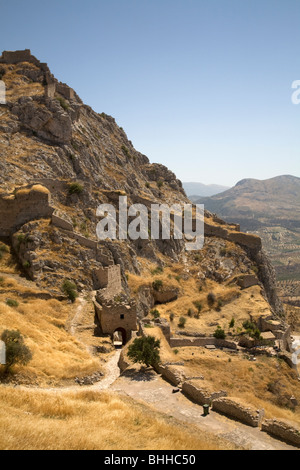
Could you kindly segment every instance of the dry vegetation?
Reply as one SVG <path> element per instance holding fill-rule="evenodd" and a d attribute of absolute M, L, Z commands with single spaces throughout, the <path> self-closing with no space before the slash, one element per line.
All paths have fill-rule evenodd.
<path fill-rule="evenodd" d="M 228 334 L 233 334 L 242 329 L 243 322 L 253 317 L 271 314 L 269 305 L 261 294 L 261 288 L 257 286 L 243 290 L 229 279 L 224 285 L 208 279 L 204 280 L 198 277 L 199 270 L 198 261 L 187 269 L 185 263 L 168 264 L 162 269 L 142 259 L 138 259 L 144 271 L 141 276 L 128 274 L 128 283 L 132 293 L 137 294 L 141 288 L 146 286 L 151 287 L 154 280 L 162 280 L 164 290 L 179 288 L 179 295 L 177 300 L 154 307 L 159 311 L 161 317 L 166 318 L 169 322 L 172 313 L 171 330 L 175 336 L 179 320 L 182 316 L 186 318 L 185 332 L 212 334 L 219 324 Z M 208 293 L 214 293 L 215 301 L 213 305 L 209 305 Z M 234 329 L 229 329 L 229 324 L 233 317 L 235 321 Z M 199 312 L 197 307 L 200 303 L 201 307 Z"/>
<path fill-rule="evenodd" d="M 285 418 L 300 423 L 300 410 L 292 411 L 290 399 L 293 395 L 300 402 L 299 382 L 296 372 L 289 367 L 284 361 L 264 356 L 258 356 L 255 362 L 249 361 L 248 355 L 235 355 L 218 350 L 214 351 L 209 351 L 204 348 L 187 348 L 178 348 L 177 360 L 184 360 L 186 373 L 191 376 L 202 374 L 205 380 L 199 381 L 199 386 L 212 390 L 226 390 L 229 396 L 245 399 L 248 403 L 265 409 L 267 418 Z"/>
<path fill-rule="evenodd" d="M 57 394 L 51 394 L 47 392 L 18 390 L 2 387 L 0 391 L 1 408 L 0 417 L 0 448 L 11 450 L 95 450 L 99 449 L 104 450 L 151 450 L 199 450 L 203 449 L 210 450 L 224 449 L 229 448 L 229 444 L 208 433 L 199 437 L 199 431 L 191 426 L 185 426 L 171 417 L 155 412 L 151 408 L 138 403 L 126 397 L 112 393 L 88 391 L 84 392 Z"/>
<path fill-rule="evenodd" d="M 4 253 L 0 262 L 0 334 L 6 329 L 19 330 L 24 337 L 26 344 L 33 353 L 33 359 L 26 367 L 16 368 L 15 373 L 22 373 L 22 381 L 41 384 L 54 383 L 91 373 L 99 369 L 99 361 L 92 357 L 80 343 L 66 331 L 64 327 L 69 317 L 74 314 L 75 305 L 53 299 L 49 300 L 42 300 L 36 297 L 39 291 L 34 284 L 18 276 L 17 268 L 10 253 Z M 8 299 L 16 301 L 19 305 L 12 307 L 6 304 Z"/>

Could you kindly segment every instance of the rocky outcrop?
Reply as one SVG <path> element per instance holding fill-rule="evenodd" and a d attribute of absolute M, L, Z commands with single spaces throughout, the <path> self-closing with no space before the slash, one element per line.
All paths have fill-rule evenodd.
<path fill-rule="evenodd" d="M 249 256 L 251 257 L 258 267 L 258 277 L 261 283 L 263 284 L 266 298 L 273 310 L 275 315 L 282 318 L 285 314 L 283 305 L 278 296 L 277 289 L 277 282 L 275 270 L 264 250 L 254 251 L 250 249 Z"/>

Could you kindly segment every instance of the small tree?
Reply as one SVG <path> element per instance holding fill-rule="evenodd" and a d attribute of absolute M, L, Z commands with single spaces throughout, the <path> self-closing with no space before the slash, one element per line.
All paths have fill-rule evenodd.
<path fill-rule="evenodd" d="M 154 309 L 150 311 L 151 314 L 155 319 L 160 317 L 160 312 L 156 309 Z"/>
<path fill-rule="evenodd" d="M 199 315 L 203 307 L 201 302 L 199 301 L 195 301 L 194 304 L 197 310 L 197 311 Z"/>
<path fill-rule="evenodd" d="M 159 352 L 160 346 L 160 340 L 156 340 L 153 336 L 143 336 L 142 337 L 136 338 L 130 346 L 129 346 L 127 355 L 134 363 L 138 363 L 145 364 L 147 367 L 157 365 L 160 361 L 160 356 Z"/>
<path fill-rule="evenodd" d="M 5 343 L 6 349 L 6 360 L 5 371 L 9 372 L 12 367 L 17 364 L 26 365 L 32 358 L 32 354 L 29 348 L 25 345 L 24 340 L 19 330 L 5 330 L 1 336 L 1 340 Z"/>
<path fill-rule="evenodd" d="M 183 328 L 185 327 L 186 321 L 187 321 L 185 317 L 181 316 L 179 319 L 178 327 Z"/>
<path fill-rule="evenodd" d="M 214 304 L 216 300 L 216 297 L 214 293 L 210 292 L 207 296 L 207 301 L 209 306 L 212 307 Z"/>
<path fill-rule="evenodd" d="M 62 286 L 62 290 L 68 297 L 71 301 L 73 304 L 78 296 L 77 288 L 75 284 L 75 283 L 72 282 L 68 280 L 65 280 Z"/>
<path fill-rule="evenodd" d="M 215 331 L 214 333 L 214 337 L 217 339 L 225 339 L 226 337 L 225 331 L 219 326 Z"/>
<path fill-rule="evenodd" d="M 236 319 L 232 318 L 229 324 L 229 328 L 232 329 L 230 328 L 234 328 L 235 324 L 235 320 Z"/>

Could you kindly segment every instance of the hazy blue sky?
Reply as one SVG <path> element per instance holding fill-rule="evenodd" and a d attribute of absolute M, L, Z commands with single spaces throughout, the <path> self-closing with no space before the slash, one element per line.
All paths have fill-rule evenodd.
<path fill-rule="evenodd" d="M 112 115 L 124 129 L 136 148 L 147 155 L 151 161 L 166 164 L 181 180 L 232 185 L 239 180 L 248 177 L 263 179 L 282 174 L 300 175 L 300 107 L 291 103 L 292 82 L 300 79 L 300 0 L 54 0 L 47 2 L 32 0 L 0 0 L 1 33 L 1 49 L 9 50 L 30 48 L 41 61 L 46 61 L 57 78 L 75 88 L 83 100 L 97 111 Z"/>

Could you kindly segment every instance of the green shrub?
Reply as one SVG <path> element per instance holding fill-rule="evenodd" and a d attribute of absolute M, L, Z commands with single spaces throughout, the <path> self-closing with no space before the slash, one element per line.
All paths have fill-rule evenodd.
<path fill-rule="evenodd" d="M 229 324 L 229 328 L 234 328 L 235 324 L 235 320 L 236 319 L 232 318 Z"/>
<path fill-rule="evenodd" d="M 162 289 L 163 285 L 163 281 L 158 279 L 156 280 L 152 283 L 153 290 L 154 289 L 156 291 L 158 291 Z"/>
<path fill-rule="evenodd" d="M 124 145 L 123 144 L 121 148 L 125 156 L 130 159 L 131 157 L 132 159 L 132 156 L 128 148 Z"/>
<path fill-rule="evenodd" d="M 6 302 L 7 305 L 11 307 L 18 307 L 19 305 L 19 303 L 15 300 L 11 299 L 7 299 Z"/>
<path fill-rule="evenodd" d="M 164 183 L 163 181 L 159 180 L 160 181 L 156 181 L 158 182 L 156 183 L 158 188 L 161 189 L 163 187 Z"/>
<path fill-rule="evenodd" d="M 214 293 L 210 292 L 207 296 L 207 301 L 209 306 L 213 306 L 216 300 L 216 297 Z"/>
<path fill-rule="evenodd" d="M 182 316 L 179 318 L 178 327 L 183 328 L 184 328 L 187 320 L 185 317 Z"/>
<path fill-rule="evenodd" d="M 23 243 L 26 239 L 26 235 L 22 233 L 18 235 L 17 238 L 19 243 Z"/>
<path fill-rule="evenodd" d="M 14 331 L 15 330 L 4 330 L 1 336 L 1 340 L 5 343 L 6 349 L 6 361 L 5 370 L 8 371 L 16 364 L 25 365 L 32 359 L 32 354 L 29 348 L 25 345 L 24 340 L 21 334 L 18 330 Z"/>
<path fill-rule="evenodd" d="M 0 252 L 3 253 L 9 253 L 9 251 L 10 251 L 8 246 L 1 243 L 0 246 Z"/>
<path fill-rule="evenodd" d="M 193 317 L 194 313 L 192 309 L 190 308 L 187 313 L 189 317 Z"/>
<path fill-rule="evenodd" d="M 80 194 L 82 193 L 84 189 L 83 185 L 77 182 L 73 182 L 75 183 L 70 183 L 68 189 L 69 194 Z"/>
<path fill-rule="evenodd" d="M 160 316 L 160 312 L 156 309 L 154 309 L 150 311 L 151 315 L 155 318 L 159 318 Z"/>
<path fill-rule="evenodd" d="M 256 325 L 252 322 L 248 320 L 247 320 L 243 322 L 243 328 L 246 330 L 252 330 L 256 329 Z"/>
<path fill-rule="evenodd" d="M 203 307 L 201 302 L 199 301 L 195 301 L 193 302 L 195 307 L 196 307 L 198 313 L 200 314 L 201 311 Z"/>
<path fill-rule="evenodd" d="M 217 339 L 225 339 L 226 337 L 225 331 L 219 326 L 218 327 L 215 331 L 213 336 Z"/>
<path fill-rule="evenodd" d="M 169 318 L 171 322 L 173 322 L 175 317 L 175 315 L 172 311 L 172 313 L 170 313 Z"/>
<path fill-rule="evenodd" d="M 65 99 L 61 97 L 58 97 L 56 98 L 57 100 L 60 104 L 62 108 L 66 111 L 69 109 L 69 105 L 65 100 Z"/>
<path fill-rule="evenodd" d="M 152 273 L 150 274 L 155 275 L 163 273 L 164 269 L 162 267 L 158 266 L 150 272 Z"/>
<path fill-rule="evenodd" d="M 73 304 L 78 296 L 78 294 L 76 284 L 68 280 L 63 281 L 62 290 L 69 299 L 70 300 L 71 300 Z"/>

